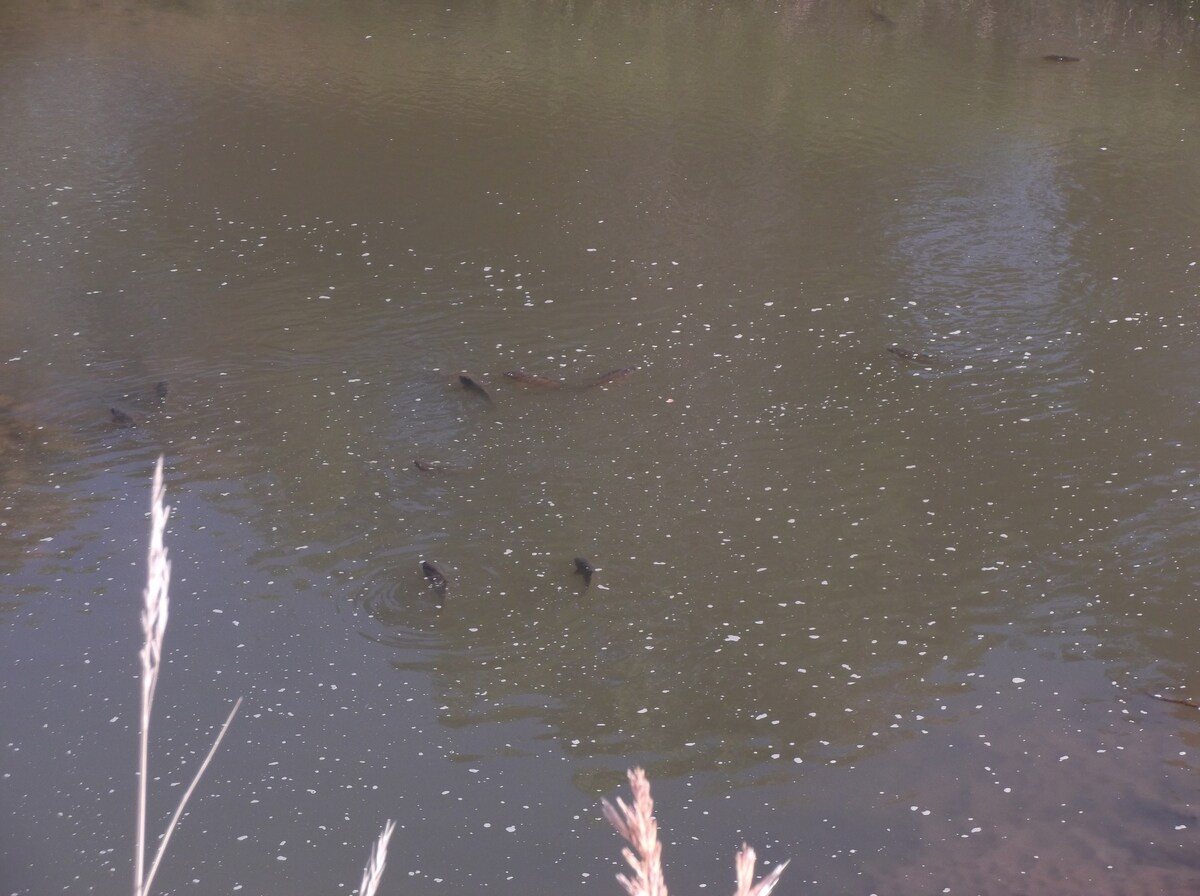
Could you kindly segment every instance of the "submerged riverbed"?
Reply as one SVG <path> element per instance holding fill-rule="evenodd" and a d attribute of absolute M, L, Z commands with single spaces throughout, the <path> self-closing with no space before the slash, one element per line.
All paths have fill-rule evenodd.
<path fill-rule="evenodd" d="M 153 461 L 166 456 L 173 605 L 151 748 L 151 816 L 159 829 L 234 699 L 244 707 L 185 816 L 158 879 L 162 892 L 351 892 L 377 830 L 397 818 L 382 893 L 615 892 L 620 843 L 598 812 L 633 764 L 647 767 L 658 803 L 668 884 L 677 892 L 730 887 L 734 848 L 748 840 L 770 864 L 792 859 L 777 893 L 1179 894 L 1197 888 L 1196 708 L 1149 695 L 1196 701 L 1200 389 L 1200 171 L 1196 19 L 1184 4 L 857 2 L 249 5 L 13 2 L 0 13 L 0 532 L 3 748 L 0 757 L 0 891 L 127 892 L 132 850 L 140 606 Z M 443 572 L 445 595 L 430 589 L 421 561 Z M 556 380 L 562 389 L 504 376 L 515 370 Z"/>

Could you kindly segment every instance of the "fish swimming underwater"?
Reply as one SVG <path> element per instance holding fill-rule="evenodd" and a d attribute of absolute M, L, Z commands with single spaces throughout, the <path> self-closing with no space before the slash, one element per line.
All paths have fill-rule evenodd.
<path fill-rule="evenodd" d="M 448 586 L 448 582 L 445 576 L 437 566 L 428 561 L 421 561 L 421 568 L 424 575 L 434 592 L 440 596 L 444 596 Z"/>
<path fill-rule="evenodd" d="M 629 367 L 612 370 L 598 377 L 594 382 L 590 384 L 593 387 L 601 387 L 618 383 L 623 381 L 629 377 L 639 369 L 635 367 Z"/>
<path fill-rule="evenodd" d="M 489 394 L 482 385 L 469 375 L 464 373 L 459 375 L 459 381 L 463 388 L 470 392 L 479 396 L 491 404 L 492 400 Z"/>
<path fill-rule="evenodd" d="M 1181 705 L 1193 708 L 1200 709 L 1200 703 L 1195 701 L 1181 698 L 1175 698 L 1148 691 L 1143 692 L 1148 696 L 1166 702 Z"/>
<path fill-rule="evenodd" d="M 933 355 L 917 351 L 896 345 L 888 347 L 887 351 L 904 360 L 920 366 L 931 367 L 938 366 L 940 360 Z"/>
<path fill-rule="evenodd" d="M 580 575 L 584 578 L 585 587 L 590 584 L 591 579 L 594 572 L 594 568 L 590 562 L 586 558 L 580 557 L 574 557 L 575 573 Z"/>
<path fill-rule="evenodd" d="M 873 22 L 886 28 L 894 28 L 896 23 L 877 6 L 872 6 L 867 10 Z"/>
<path fill-rule="evenodd" d="M 413 466 L 419 471 L 432 473 L 443 472 L 455 472 L 458 468 L 440 461 L 428 461 L 418 458 L 413 460 Z"/>
<path fill-rule="evenodd" d="M 121 410 L 115 407 L 110 407 L 110 413 L 112 421 L 118 428 L 129 428 L 135 425 L 133 418 L 128 414 Z"/>
<path fill-rule="evenodd" d="M 563 389 L 563 383 L 555 379 L 542 375 L 521 370 L 505 371 L 503 376 L 522 385 L 533 388 L 552 389 Z"/>

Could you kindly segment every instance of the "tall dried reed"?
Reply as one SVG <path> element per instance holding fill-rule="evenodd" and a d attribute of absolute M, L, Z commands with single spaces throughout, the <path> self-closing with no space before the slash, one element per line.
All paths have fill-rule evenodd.
<path fill-rule="evenodd" d="M 389 819 L 373 847 L 364 870 L 359 890 L 359 896 L 374 896 L 383 874 L 385 866 L 388 843 L 395 828 L 395 821 Z"/>
<path fill-rule="evenodd" d="M 151 537 L 148 555 L 148 577 L 143 596 L 142 623 L 140 727 L 138 767 L 137 810 L 134 868 L 134 896 L 148 896 L 155 875 L 174 831 L 189 799 L 220 744 L 242 701 L 239 696 L 213 744 L 182 797 L 161 839 L 149 871 L 144 871 L 148 767 L 149 731 L 154 697 L 161 664 L 163 645 L 169 610 L 170 563 L 163 539 L 170 509 L 165 503 L 165 487 L 163 479 L 163 456 L 156 463 L 153 481 L 151 507 Z"/>
<path fill-rule="evenodd" d="M 148 573 L 141 616 L 144 643 L 141 650 L 141 692 L 136 831 L 134 866 L 134 896 L 149 896 L 152 883 L 169 841 L 195 788 L 216 752 L 242 702 L 242 698 L 238 698 L 190 784 L 182 796 L 160 842 L 149 871 L 145 871 L 145 839 L 149 730 L 154 696 L 160 668 L 169 608 L 170 563 L 163 538 L 170 511 L 165 502 L 165 487 L 163 479 L 163 459 L 160 455 L 156 465 L 153 479 L 151 507 L 151 537 L 148 555 Z M 387 847 L 396 822 L 389 820 L 373 847 L 365 867 L 358 896 L 374 896 L 385 867 Z"/>
<path fill-rule="evenodd" d="M 661 863 L 661 851 L 649 782 L 641 768 L 633 768 L 627 772 L 634 800 L 630 806 L 618 797 L 615 805 L 606 799 L 602 801 L 604 816 L 630 845 L 623 849 L 623 855 L 632 870 L 633 875 L 617 874 L 617 879 L 629 896 L 668 896 Z M 753 883 L 756 861 L 755 851 L 744 843 L 735 860 L 737 888 L 733 896 L 768 896 L 778 882 L 788 862 L 776 866 L 757 884 Z"/>

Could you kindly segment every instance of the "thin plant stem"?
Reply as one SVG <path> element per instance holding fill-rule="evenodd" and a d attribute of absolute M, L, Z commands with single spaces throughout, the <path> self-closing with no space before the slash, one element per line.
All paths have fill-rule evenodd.
<path fill-rule="evenodd" d="M 153 704 L 160 668 L 169 607 L 170 564 L 163 538 L 170 511 L 165 502 L 165 488 L 163 476 L 163 457 L 159 456 L 155 469 L 152 487 L 151 514 L 151 536 L 148 557 L 147 584 L 143 594 L 142 622 L 143 644 L 140 654 L 141 666 L 141 694 L 133 896 L 149 896 L 151 885 L 170 839 L 195 788 L 219 746 L 243 699 L 239 697 L 178 805 L 162 838 L 148 873 L 145 872 L 146 807 L 148 778 L 149 731 Z"/>
<path fill-rule="evenodd" d="M 199 767 L 191 783 L 181 798 L 179 803 L 163 836 L 153 862 L 147 875 L 141 896 L 149 896 L 151 884 L 165 852 L 169 841 L 190 797 L 218 748 L 242 702 L 243 698 L 239 697 L 226 719 L 205 758 Z"/>

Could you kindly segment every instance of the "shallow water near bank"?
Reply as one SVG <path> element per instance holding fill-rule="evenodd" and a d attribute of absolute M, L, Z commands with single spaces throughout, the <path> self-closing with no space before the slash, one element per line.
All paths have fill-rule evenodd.
<path fill-rule="evenodd" d="M 620 845 L 597 811 L 637 763 L 653 782 L 673 890 L 728 888 L 734 848 L 746 839 L 768 863 L 792 860 L 777 893 L 1172 893 L 1196 888 L 1198 711 L 1148 694 L 1195 699 L 1197 482 L 1200 177 L 1193 125 L 1198 79 L 1195 21 L 1165 6 L 1109 17 L 1083 4 L 754 3 L 709 10 L 685 4 L 266 6 L 16 4 L 0 12 L 0 261 L 0 491 L 4 747 L 0 757 L 0 891 L 16 894 L 127 889 L 132 846 L 138 628 L 153 460 L 166 456 L 174 598 L 151 750 L 151 816 L 161 822 L 234 698 L 247 700 L 178 832 L 158 879 L 163 892 L 351 891 L 383 820 L 396 817 L 384 893 L 615 891 Z M 538 390 L 504 375 L 516 370 L 556 379 L 567 387 Z M 421 561 L 445 573 L 446 594 L 430 590 Z"/>

